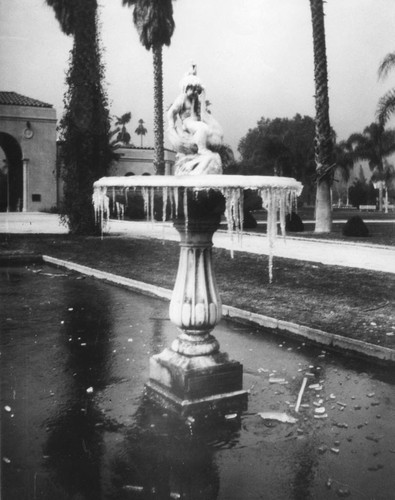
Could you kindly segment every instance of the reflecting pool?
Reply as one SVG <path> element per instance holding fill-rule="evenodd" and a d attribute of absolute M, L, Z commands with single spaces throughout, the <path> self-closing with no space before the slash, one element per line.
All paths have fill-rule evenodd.
<path fill-rule="evenodd" d="M 222 422 L 179 420 L 162 410 L 154 408 L 144 399 L 144 385 L 147 380 L 150 356 L 163 350 L 178 334 L 168 319 L 168 303 L 67 271 L 37 266 L 0 268 L 1 326 L 1 440 L 2 496 L 3 500 L 44 499 L 52 500 L 143 499 L 310 499 L 340 497 L 390 499 L 395 491 L 395 371 L 344 357 L 277 336 L 268 331 L 223 320 L 215 332 L 223 350 L 244 364 L 244 388 L 250 390 L 248 410 L 240 419 L 231 414 Z M 298 418 L 295 424 L 261 418 L 264 411 Z M 299 411 L 295 413 L 295 405 L 305 377 L 307 381 Z"/>

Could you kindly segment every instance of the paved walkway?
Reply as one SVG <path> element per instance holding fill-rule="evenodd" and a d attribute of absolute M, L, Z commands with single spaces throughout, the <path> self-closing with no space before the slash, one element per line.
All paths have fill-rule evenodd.
<path fill-rule="evenodd" d="M 274 250 L 274 255 L 324 264 L 358 268 L 391 273 L 395 273 L 395 247 L 383 246 L 360 243 L 332 241 L 315 239 L 306 239 L 289 235 L 285 240 L 281 236 L 276 239 Z M 66 233 L 67 229 L 59 223 L 59 219 L 56 214 L 34 213 L 0 213 L 0 233 Z M 142 221 L 120 221 L 114 220 L 109 223 L 108 231 L 112 234 L 120 234 L 137 238 L 162 238 L 177 241 L 179 240 L 178 234 L 171 223 L 154 223 Z M 232 241 L 226 231 L 217 231 L 214 236 L 214 245 L 223 248 L 260 254 L 269 254 L 268 241 L 265 235 L 249 233 L 244 234 L 240 243 L 235 235 Z"/>

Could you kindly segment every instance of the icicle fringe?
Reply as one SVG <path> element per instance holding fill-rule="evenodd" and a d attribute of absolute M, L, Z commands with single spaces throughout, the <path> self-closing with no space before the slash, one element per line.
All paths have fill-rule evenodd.
<path fill-rule="evenodd" d="M 278 225 L 282 234 L 285 238 L 285 215 L 297 209 L 297 198 L 303 186 L 292 179 L 288 179 L 288 185 L 283 178 L 277 178 L 277 185 L 271 178 L 267 187 L 261 178 L 256 178 L 260 180 L 260 185 L 254 185 L 255 179 L 251 179 L 251 186 L 244 180 L 237 185 L 230 186 L 226 185 L 226 180 L 232 177 L 239 178 L 244 176 L 221 176 L 217 188 L 212 181 L 214 176 L 206 176 L 210 178 L 204 182 L 211 186 L 197 186 L 189 185 L 190 181 L 184 183 L 173 180 L 167 184 L 161 184 L 156 179 L 153 186 L 148 184 L 146 177 L 140 185 L 133 182 L 121 183 L 127 178 L 104 178 L 94 184 L 94 191 L 92 197 L 96 222 L 101 224 L 103 231 L 110 218 L 110 198 L 106 190 L 111 187 L 112 197 L 111 204 L 113 213 L 119 218 L 123 218 L 130 186 L 135 189 L 140 186 L 144 203 L 144 211 L 148 220 L 155 221 L 155 188 L 162 188 L 162 219 L 164 223 L 167 219 L 168 206 L 170 205 L 170 219 L 179 218 L 179 187 L 183 188 L 182 202 L 186 229 L 188 225 L 188 192 L 197 197 L 199 191 L 213 189 L 220 191 L 225 199 L 225 215 L 228 233 L 231 241 L 231 256 L 234 256 L 233 246 L 235 233 L 240 245 L 242 241 L 244 221 L 244 189 L 254 190 L 262 198 L 262 206 L 267 212 L 267 236 L 269 244 L 269 281 L 272 282 L 273 276 L 273 257 L 274 243 L 278 233 Z M 124 189 L 124 204 L 116 200 L 116 187 Z"/>

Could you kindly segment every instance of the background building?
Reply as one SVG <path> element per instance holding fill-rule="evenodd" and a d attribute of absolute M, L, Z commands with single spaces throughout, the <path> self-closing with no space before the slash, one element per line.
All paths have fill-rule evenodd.
<path fill-rule="evenodd" d="M 136 175 L 141 175 L 145 174 L 154 175 L 153 163 L 154 148 L 146 147 L 137 147 L 130 145 L 123 145 L 116 148 L 116 153 L 120 155 L 118 161 L 114 162 L 110 170 L 109 175 L 115 176 Z M 174 175 L 175 152 L 165 148 L 165 175 Z"/>
<path fill-rule="evenodd" d="M 12 92 L 0 91 L 0 211 L 48 211 L 56 208 L 57 204 L 56 139 L 56 112 L 52 105 L 41 101 Z"/>

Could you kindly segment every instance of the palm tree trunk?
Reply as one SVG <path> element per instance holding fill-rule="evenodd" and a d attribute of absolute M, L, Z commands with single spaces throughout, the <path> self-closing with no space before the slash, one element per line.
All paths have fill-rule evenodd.
<path fill-rule="evenodd" d="M 330 232 L 332 224 L 332 214 L 330 190 L 332 178 L 332 171 L 331 167 L 332 163 L 333 146 L 329 116 L 329 104 L 326 48 L 324 23 L 323 0 L 310 0 L 313 34 L 314 60 L 316 124 L 315 149 L 315 155 L 317 178 L 317 185 L 315 215 L 316 223 L 315 228 L 315 232 Z"/>
<path fill-rule="evenodd" d="M 165 171 L 164 150 L 164 131 L 163 108 L 163 80 L 162 45 L 156 45 L 152 47 L 154 72 L 154 162 L 153 160 L 155 175 L 164 175 Z"/>

